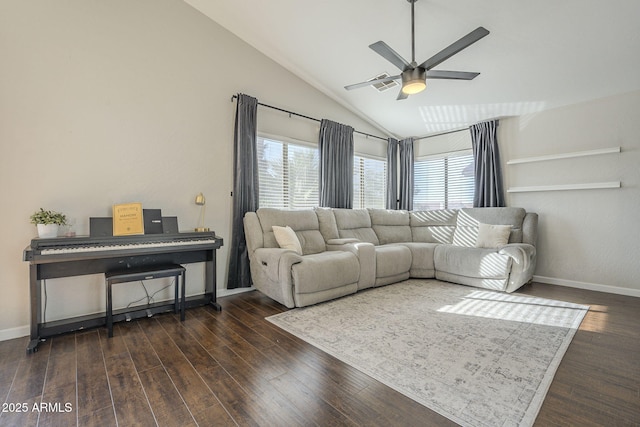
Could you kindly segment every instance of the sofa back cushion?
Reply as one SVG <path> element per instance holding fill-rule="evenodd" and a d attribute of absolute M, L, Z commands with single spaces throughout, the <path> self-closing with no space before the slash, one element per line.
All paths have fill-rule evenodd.
<path fill-rule="evenodd" d="M 288 210 L 273 208 L 261 208 L 256 211 L 262 228 L 264 247 L 269 248 L 275 248 L 279 247 L 273 232 L 273 226 L 290 227 L 295 231 L 302 248 L 302 254 L 305 255 L 313 254 L 322 252 L 326 250 L 325 242 L 320 232 L 319 227 L 318 218 L 314 210 L 309 209 L 301 210 Z"/>
<path fill-rule="evenodd" d="M 390 243 L 411 242 L 412 238 L 409 212 L 404 210 L 370 209 L 368 209 L 371 220 L 372 227 L 381 245 Z"/>
<path fill-rule="evenodd" d="M 453 244 L 460 246 L 474 247 L 476 244 L 478 233 L 480 223 L 495 225 L 511 225 L 511 230 L 509 238 L 509 243 L 522 243 L 522 226 L 526 211 L 522 208 L 507 207 L 499 207 L 495 208 L 463 208 L 459 210 L 457 218 L 456 229 L 454 236 Z"/>
<path fill-rule="evenodd" d="M 320 231 L 326 242 L 332 239 L 338 239 L 340 238 L 335 218 L 334 213 L 332 208 L 321 207 L 314 208 L 318 218 Z"/>
<path fill-rule="evenodd" d="M 371 243 L 378 246 L 380 243 L 378 238 L 372 227 L 371 221 L 369 213 L 366 209 L 341 209 L 337 208 L 333 210 L 339 235 L 339 238 L 355 238 L 363 242 Z"/>
<path fill-rule="evenodd" d="M 456 228 L 457 214 L 458 210 L 451 210 L 445 209 L 443 210 L 417 211 L 410 212 L 410 222 L 413 242 L 436 243 L 448 244 L 452 243 L 454 234 Z"/>

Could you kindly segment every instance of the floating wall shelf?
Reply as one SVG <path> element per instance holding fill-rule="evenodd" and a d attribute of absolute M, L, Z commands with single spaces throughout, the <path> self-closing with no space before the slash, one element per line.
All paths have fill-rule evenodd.
<path fill-rule="evenodd" d="M 619 147 L 615 147 L 600 149 L 576 152 L 549 155 L 534 157 L 523 158 L 519 159 L 515 159 L 507 161 L 507 165 L 516 164 L 529 163 L 536 162 L 572 158 L 590 156 L 617 153 L 621 152 L 621 147 L 617 146 Z"/>
<path fill-rule="evenodd" d="M 579 190 L 602 189 L 621 188 L 621 181 L 616 181 L 614 182 L 602 182 L 596 183 L 574 184 L 539 186 L 516 187 L 512 187 L 507 190 L 508 193 L 529 192 L 554 191 Z"/>

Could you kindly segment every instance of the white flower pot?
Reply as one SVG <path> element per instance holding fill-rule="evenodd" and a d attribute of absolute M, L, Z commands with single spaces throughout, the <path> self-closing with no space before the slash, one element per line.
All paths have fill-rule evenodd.
<path fill-rule="evenodd" d="M 38 236 L 40 238 L 53 238 L 57 237 L 59 225 L 55 224 L 37 224 Z"/>

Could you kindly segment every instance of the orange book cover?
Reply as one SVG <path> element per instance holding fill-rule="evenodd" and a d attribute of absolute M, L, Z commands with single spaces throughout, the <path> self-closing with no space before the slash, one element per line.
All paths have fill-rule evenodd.
<path fill-rule="evenodd" d="M 144 225 L 142 203 L 113 204 L 113 236 L 119 236 L 144 234 Z"/>

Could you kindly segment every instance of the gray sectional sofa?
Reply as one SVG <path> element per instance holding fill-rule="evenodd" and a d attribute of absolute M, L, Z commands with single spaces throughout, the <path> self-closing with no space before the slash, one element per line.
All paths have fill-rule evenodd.
<path fill-rule="evenodd" d="M 509 292 L 514 291 L 531 280 L 536 263 L 537 214 L 525 212 L 522 208 L 466 208 L 455 210 L 411 211 L 376 209 L 341 209 L 321 208 L 302 210 L 263 208 L 245 214 L 244 225 L 253 283 L 256 289 L 289 308 L 306 306 L 347 295 L 363 289 L 390 284 L 411 278 L 433 278 L 459 284 Z M 288 231 L 295 244 L 294 249 L 282 249 L 274 233 L 274 227 L 291 227 Z M 277 236 L 282 240 L 281 231 Z"/>

